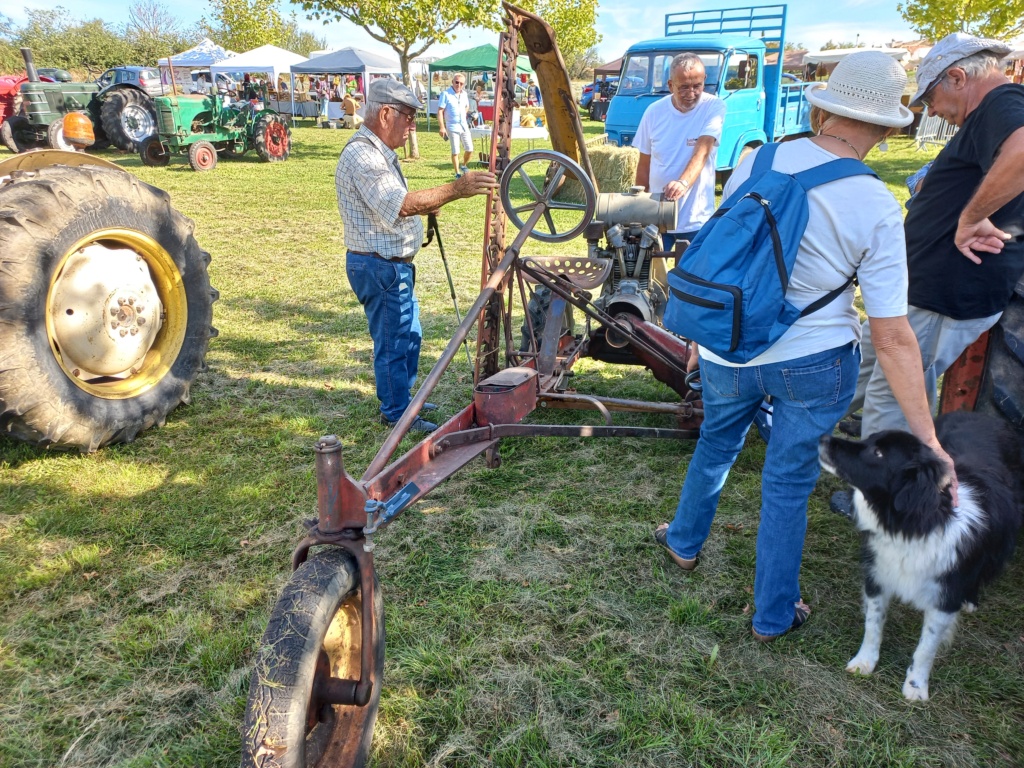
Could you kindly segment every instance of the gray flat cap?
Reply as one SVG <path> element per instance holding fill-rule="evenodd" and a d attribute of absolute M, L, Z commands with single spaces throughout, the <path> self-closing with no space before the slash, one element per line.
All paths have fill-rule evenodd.
<path fill-rule="evenodd" d="M 368 89 L 368 102 L 372 103 L 404 105 L 416 109 L 421 109 L 423 105 L 416 97 L 413 91 L 400 82 L 389 78 L 378 78 L 371 82 Z"/>
<path fill-rule="evenodd" d="M 916 76 L 918 89 L 911 101 L 911 106 L 917 106 L 921 98 L 947 68 L 964 58 L 983 51 L 989 51 L 1001 57 L 1009 54 L 1013 48 L 997 40 L 976 37 L 962 32 L 957 32 L 946 36 L 935 45 L 924 58 L 918 67 Z"/>

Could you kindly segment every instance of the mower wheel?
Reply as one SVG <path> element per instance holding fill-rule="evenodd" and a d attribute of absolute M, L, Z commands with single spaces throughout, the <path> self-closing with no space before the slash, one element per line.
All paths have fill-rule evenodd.
<path fill-rule="evenodd" d="M 287 160 L 290 154 L 290 147 L 291 135 L 290 128 L 282 117 L 275 113 L 264 113 L 257 118 L 253 130 L 253 142 L 257 153 L 263 162 L 279 162 Z"/>
<path fill-rule="evenodd" d="M 127 152 L 137 152 L 143 141 L 156 133 L 156 116 L 155 109 L 149 96 L 133 88 L 121 88 L 108 94 L 104 97 L 100 112 L 103 129 L 112 143 L 118 148 Z"/>
<path fill-rule="evenodd" d="M 167 194 L 118 169 L 89 166 L 51 165 L 13 176 L 0 188 L 0 238 L 3 248 L 4 275 L 0 283 L 0 432 L 37 445 L 90 452 L 112 443 L 132 441 L 140 431 L 163 424 L 168 413 L 190 398 L 190 387 L 204 364 L 209 340 L 217 334 L 211 323 L 217 293 L 210 285 L 207 268 L 210 259 L 193 238 L 193 223 L 172 208 Z"/>
<path fill-rule="evenodd" d="M 377 673 L 367 705 L 332 705 L 318 701 L 316 692 L 325 678 L 358 679 L 361 670 L 362 594 L 358 564 L 348 552 L 330 546 L 315 553 L 294 572 L 276 604 L 260 644 L 253 671 L 243 727 L 242 768 L 296 768 L 338 766 L 361 768 L 368 758 L 380 697 L 385 645 L 383 605 L 380 587 L 375 579 L 373 648 Z"/>
<path fill-rule="evenodd" d="M 1024 280 L 1018 286 L 999 322 L 991 331 L 988 357 L 975 410 L 992 414 L 1007 421 L 1019 431 L 1024 434 Z"/>
<path fill-rule="evenodd" d="M 206 171 L 211 170 L 217 165 L 217 153 L 215 148 L 212 143 L 204 140 L 192 144 L 189 148 L 189 163 L 193 170 L 198 171 Z"/>
<path fill-rule="evenodd" d="M 64 136 L 63 125 L 63 120 L 59 119 L 51 123 L 47 130 L 47 143 L 50 148 L 58 150 L 71 151 L 77 151 L 75 146 L 66 140 Z"/>
<path fill-rule="evenodd" d="M 151 136 L 144 141 L 140 148 L 140 158 L 143 164 L 149 167 L 163 167 L 168 165 L 170 160 L 170 154 L 164 149 L 158 136 Z"/>

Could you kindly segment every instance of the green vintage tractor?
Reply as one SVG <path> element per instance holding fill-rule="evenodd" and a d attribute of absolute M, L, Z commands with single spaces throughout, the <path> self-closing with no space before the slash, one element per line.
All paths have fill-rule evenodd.
<path fill-rule="evenodd" d="M 158 117 L 157 134 L 142 143 L 139 150 L 142 162 L 147 166 L 156 167 L 167 165 L 172 154 L 187 155 L 191 167 L 197 171 L 208 171 L 216 166 L 219 154 L 228 158 L 239 157 L 253 148 L 263 162 L 280 162 L 288 159 L 291 147 L 291 131 L 285 119 L 278 112 L 262 108 L 262 101 L 228 101 L 226 95 L 212 93 L 205 95 L 174 95 L 158 97 L 155 101 Z"/>

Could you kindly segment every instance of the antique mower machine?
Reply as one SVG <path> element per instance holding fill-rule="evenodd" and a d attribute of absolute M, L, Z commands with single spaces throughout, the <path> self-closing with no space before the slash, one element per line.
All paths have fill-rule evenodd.
<path fill-rule="evenodd" d="M 280 162 L 289 159 L 291 144 L 291 131 L 286 121 L 279 113 L 262 107 L 262 102 L 245 101 L 225 103 L 225 97 L 214 91 L 208 94 L 163 96 L 155 99 L 157 115 L 157 134 L 144 141 L 139 148 L 141 160 L 146 166 L 157 167 L 167 166 L 172 154 L 187 155 L 190 166 L 197 171 L 211 170 L 216 166 L 219 154 L 229 158 L 240 157 L 253 148 L 263 162 Z"/>
<path fill-rule="evenodd" d="M 688 343 L 658 324 L 666 301 L 665 260 L 660 234 L 674 224 L 675 205 L 640 192 L 597 194 L 566 70 L 549 26 L 539 18 L 507 4 L 508 28 L 501 38 L 490 168 L 501 175 L 500 190 L 489 197 L 486 216 L 488 239 L 483 251 L 481 292 L 406 411 L 358 482 L 345 471 L 339 437 L 326 435 L 315 444 L 319 515 L 293 554 L 293 574 L 274 609 L 255 659 L 243 731 L 243 766 L 362 766 L 369 751 L 380 694 L 384 655 L 383 604 L 373 565 L 373 535 L 481 453 L 491 468 L 500 465 L 499 441 L 510 436 L 645 437 L 696 439 L 703 411 L 695 381 L 687 375 Z M 400 458 L 391 461 L 399 443 L 475 325 L 477 348 L 472 402 Z M 569 387 L 571 368 L 584 356 L 644 366 L 678 395 L 672 402 L 646 402 L 581 394 Z M 515 65 L 520 35 L 539 78 L 553 150 L 530 151 L 509 160 Z M 602 425 L 527 424 L 522 422 L 539 406 L 597 410 Z M 565 244 L 582 234 L 586 240 L 585 255 L 529 256 L 523 252 L 528 239 Z M 673 422 L 663 428 L 614 424 L 613 412 L 660 413 Z M 566 320 L 573 311 L 585 317 L 583 332 L 574 332 Z M 506 219 L 519 230 L 512 243 L 505 243 Z"/>

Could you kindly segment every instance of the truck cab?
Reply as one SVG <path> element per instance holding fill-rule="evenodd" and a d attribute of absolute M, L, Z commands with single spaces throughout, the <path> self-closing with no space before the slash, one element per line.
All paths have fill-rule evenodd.
<path fill-rule="evenodd" d="M 809 131 L 810 106 L 803 95 L 808 83 L 782 83 L 781 56 L 773 55 L 784 50 L 785 5 L 668 14 L 666 18 L 664 37 L 635 44 L 629 48 L 624 59 L 618 90 L 608 109 L 606 127 L 609 142 L 619 146 L 630 146 L 643 114 L 652 103 L 669 95 L 668 84 L 672 59 L 685 51 L 700 56 L 705 68 L 705 91 L 724 100 L 727 108 L 722 138 L 717 156 L 717 171 L 732 169 L 747 151 L 762 144 Z"/>

